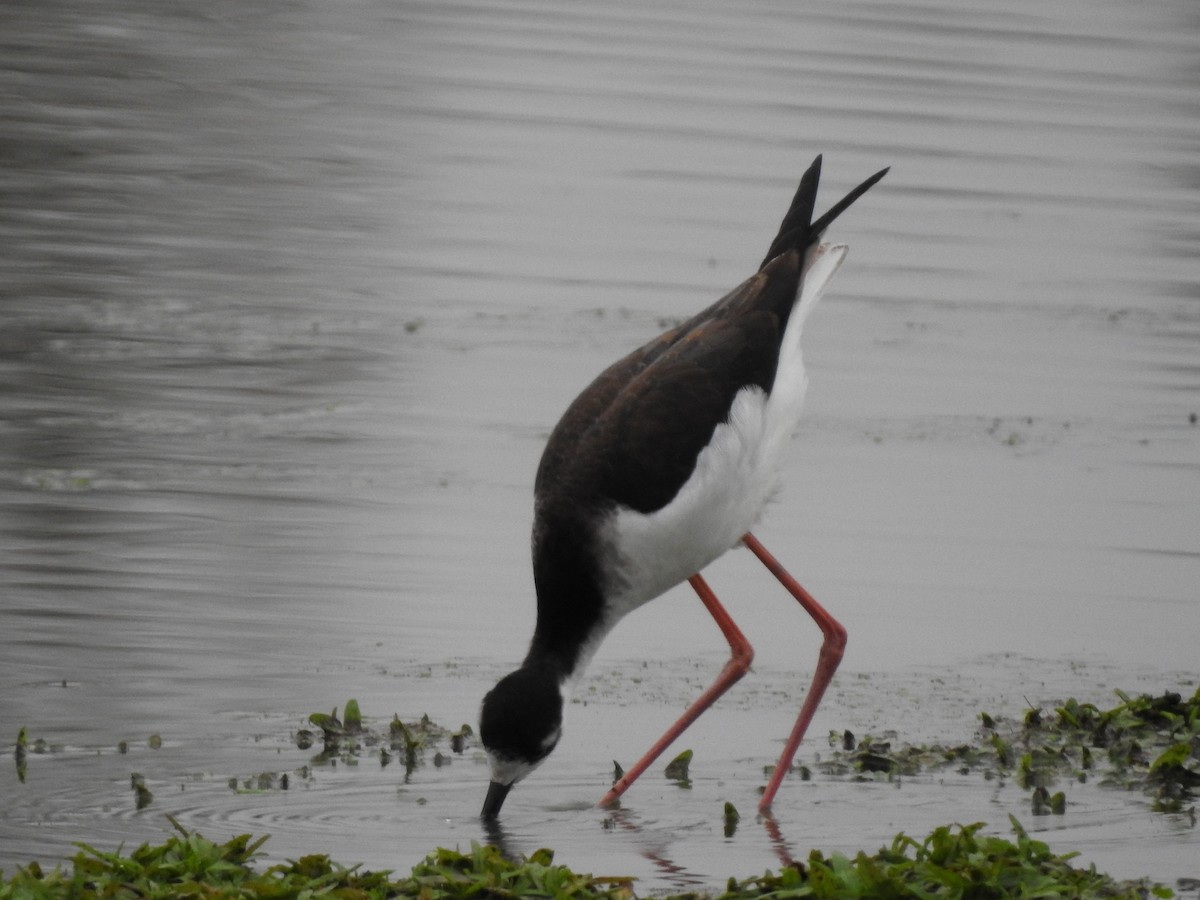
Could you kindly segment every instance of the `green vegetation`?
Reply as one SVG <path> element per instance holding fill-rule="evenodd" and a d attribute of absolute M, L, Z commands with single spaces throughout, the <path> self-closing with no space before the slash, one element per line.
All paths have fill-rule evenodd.
<path fill-rule="evenodd" d="M 67 866 L 45 871 L 35 862 L 0 880 L 0 900 L 135 898 L 416 898 L 434 900 L 539 897 L 572 898 L 634 898 L 636 881 L 625 876 L 595 877 L 554 864 L 551 850 L 540 850 L 525 859 L 509 860 L 496 847 L 475 845 L 467 852 L 438 848 L 405 876 L 359 870 L 318 855 L 256 869 L 255 856 L 267 838 L 243 835 L 218 845 L 169 818 L 177 832 L 159 846 L 144 845 L 130 852 L 104 852 L 84 844 Z M 979 740 L 965 745 L 893 746 L 890 740 L 831 734 L 832 755 L 811 767 L 832 777 L 891 779 L 947 769 L 991 779 L 1009 779 L 1030 793 L 1032 815 L 1063 815 L 1069 811 L 1064 792 L 1052 790 L 1064 778 L 1145 791 L 1151 809 L 1195 819 L 1195 793 L 1200 784 L 1200 692 L 1188 699 L 1174 693 L 1133 697 L 1117 692 L 1122 703 L 1108 710 L 1070 700 L 1050 712 L 1032 708 L 1017 722 L 982 713 Z M 807 898 L 1137 898 L 1174 896 L 1169 888 L 1146 881 L 1118 882 L 1094 869 L 1070 866 L 1074 854 L 1056 855 L 1011 819 L 1015 840 L 982 833 L 983 824 L 939 827 L 921 841 L 902 833 L 875 854 L 844 855 L 813 850 L 806 859 L 755 877 L 731 880 L 716 900 Z M 448 739 L 452 753 L 461 753 L 472 732 L 467 725 L 453 734 L 428 718 L 406 724 L 396 716 L 380 731 L 363 722 L 356 701 L 348 702 L 342 720 L 334 713 L 310 716 L 325 745 L 313 764 L 324 758 L 351 760 L 364 753 L 378 754 L 383 766 L 396 753 L 410 773 L 426 750 Z M 234 790 L 287 789 L 287 776 L 229 780 Z M 44 740 L 31 741 L 22 726 L 12 753 L 20 774 L 30 752 L 44 752 Z M 139 774 L 129 780 L 139 809 L 154 801 Z M 690 750 L 673 761 L 671 776 L 686 784 Z M 726 802 L 722 818 L 727 837 L 741 822 L 737 810 Z M 294 736 L 301 748 L 315 744 L 316 734 L 303 730 Z M 1196 887 L 1179 882 L 1185 894 Z"/>
<path fill-rule="evenodd" d="M 874 779 L 889 779 L 948 769 L 964 774 L 980 771 L 985 778 L 1011 778 L 1029 793 L 1033 815 L 1065 814 L 1067 805 L 1063 791 L 1050 792 L 1061 779 L 1098 780 L 1100 784 L 1147 793 L 1154 811 L 1183 814 L 1195 822 L 1195 791 L 1200 785 L 1200 689 L 1186 700 L 1178 692 L 1132 697 L 1117 691 L 1121 704 L 1104 711 L 1092 704 L 1069 700 L 1049 714 L 1038 708 L 1029 709 L 1020 723 L 982 713 L 980 741 L 972 744 L 893 747 L 891 741 L 866 737 L 858 741 L 848 732 L 829 735 L 834 753 L 815 767 L 827 774 Z"/>
<path fill-rule="evenodd" d="M 630 877 L 600 878 L 575 873 L 565 867 L 553 865 L 553 852 L 544 849 L 519 862 L 507 861 L 495 847 L 474 845 L 468 854 L 439 848 L 416 866 L 408 877 L 393 878 L 389 871 L 369 872 L 337 864 L 324 855 L 311 855 L 256 871 L 251 862 L 267 838 L 242 835 L 218 845 L 171 820 L 178 833 L 157 846 L 143 845 L 127 855 L 118 852 L 106 853 L 82 843 L 69 868 L 44 872 L 36 862 L 18 870 L 9 880 L 0 879 L 0 900 L 35 900 L 125 898 L 236 898 L 244 900 L 251 898 L 345 898 L 349 900 L 408 897 L 435 900 L 442 898 L 513 898 L 524 897 L 631 898 Z"/>
<path fill-rule="evenodd" d="M 689 766 L 693 757 L 693 750 L 687 749 L 677 755 L 665 768 L 665 777 L 683 786 L 690 786 Z"/>
<path fill-rule="evenodd" d="M 19 730 L 14 751 L 14 757 L 18 778 L 20 782 L 24 783 L 26 776 L 27 768 L 28 739 L 26 726 L 22 726 Z"/>
<path fill-rule="evenodd" d="M 396 714 L 388 724 L 386 733 L 375 730 L 364 722 L 358 702 L 352 699 L 345 703 L 343 717 L 339 720 L 336 707 L 330 714 L 314 713 L 309 716 L 309 722 L 320 730 L 324 749 L 312 762 L 319 765 L 334 759 L 354 765 L 365 752 L 377 752 L 381 765 L 387 766 L 397 753 L 401 756 L 408 776 L 418 764 L 425 749 L 442 740 L 448 740 L 453 754 L 463 754 L 466 740 L 474 735 L 471 727 L 465 723 L 458 731 L 452 732 L 436 724 L 425 714 L 417 721 L 405 723 Z M 294 736 L 297 746 L 305 750 L 312 746 L 316 736 L 309 729 L 302 729 Z M 441 765 L 445 759 L 439 750 L 435 755 L 434 764 Z"/>
<path fill-rule="evenodd" d="M 1173 897 L 1172 890 L 1146 881 L 1118 882 L 1092 868 L 1078 870 L 1068 863 L 1075 854 L 1054 855 L 1044 843 L 1031 839 L 1015 819 L 1011 819 L 1017 841 L 979 834 L 981 824 L 938 828 L 921 843 L 903 834 L 873 856 L 860 851 L 853 859 L 836 853 L 827 857 L 815 849 L 806 863 L 796 863 L 778 872 L 730 884 L 719 900 L 740 900 L 744 898 L 852 898 L 856 900 L 895 898 L 1119 898 Z"/>
<path fill-rule="evenodd" d="M 529 897 L 622 900 L 634 897 L 634 879 L 627 877 L 593 877 L 553 863 L 553 852 L 541 849 L 526 859 L 509 861 L 493 846 L 473 845 L 468 853 L 438 848 L 404 877 L 343 866 L 319 854 L 256 871 L 251 862 L 266 838 L 237 837 L 217 845 L 171 820 L 178 832 L 160 846 L 143 845 L 127 855 L 103 852 L 82 844 L 69 869 L 42 870 L 35 862 L 6 880 L 0 879 L 0 900 L 35 900 L 123 898 L 330 898 L 417 898 L 431 900 L 524 898 Z M 901 834 L 874 855 L 861 852 L 853 858 L 813 850 L 807 861 L 741 881 L 732 879 L 718 900 L 750 898 L 849 898 L 855 900 L 894 898 L 1118 898 L 1173 897 L 1171 890 L 1145 881 L 1118 882 L 1092 868 L 1078 869 L 1068 864 L 1072 854 L 1054 855 L 1044 843 L 1031 839 L 1014 819 L 1015 841 L 980 834 L 981 825 L 938 828 L 922 842 Z"/>

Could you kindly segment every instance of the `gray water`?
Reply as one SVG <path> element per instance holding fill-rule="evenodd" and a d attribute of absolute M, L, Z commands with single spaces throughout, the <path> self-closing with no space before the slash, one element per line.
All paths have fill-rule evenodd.
<path fill-rule="evenodd" d="M 978 2 L 749 4 L 218 3 L 41 1 L 0 5 L 0 744 L 24 726 L 53 750 L 31 756 L 26 779 L 0 765 L 0 867 L 166 836 L 166 813 L 214 838 L 269 832 L 271 859 L 325 851 L 341 861 L 404 869 L 434 847 L 486 839 L 476 818 L 487 774 L 473 749 L 443 766 L 322 765 L 285 792 L 234 793 L 228 780 L 299 769 L 313 757 L 291 741 L 308 716 L 357 697 L 369 718 L 474 722 L 481 693 L 522 655 L 534 618 L 528 547 L 533 473 L 546 436 L 566 404 L 607 363 L 735 285 L 758 263 L 804 167 L 825 153 L 825 203 L 885 164 L 893 171 L 835 226 L 852 253 L 805 333 L 810 395 L 781 496 L 757 534 L 850 629 L 850 649 L 801 757 L 821 752 L 827 730 L 898 731 L 905 740 L 967 740 L 979 710 L 1010 714 L 1072 696 L 1111 706 L 1114 690 L 1195 690 L 1200 609 L 1200 231 L 1200 11 L 1193 2 L 1052 2 L 1020 10 Z M 696 784 L 684 793 L 648 772 L 615 822 L 594 808 L 616 757 L 629 763 L 722 665 L 721 637 L 684 588 L 629 617 L 603 647 L 555 756 L 508 800 L 505 836 L 516 853 L 551 844 L 576 869 L 641 876 L 640 888 L 720 884 L 816 847 L 852 851 L 951 821 L 984 821 L 1003 834 L 1011 810 L 1053 844 L 1118 875 L 1199 876 L 1196 827 L 1113 793 L 1075 792 L 1067 816 L 1031 821 L 1023 795 L 970 780 L 889 786 L 787 781 L 776 805 L 782 839 L 748 822 L 730 839 L 720 831 L 724 800 L 746 812 L 790 725 L 815 659 L 816 631 L 744 553 L 715 563 L 709 578 L 757 648 L 756 670 L 688 734 Z M 156 801 L 136 811 L 130 773 L 144 775 Z"/>

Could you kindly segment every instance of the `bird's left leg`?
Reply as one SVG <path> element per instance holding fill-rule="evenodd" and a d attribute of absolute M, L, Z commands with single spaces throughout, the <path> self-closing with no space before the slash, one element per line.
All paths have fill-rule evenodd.
<path fill-rule="evenodd" d="M 847 632 L 783 567 L 752 534 L 747 533 L 742 541 L 794 597 L 810 615 L 821 630 L 824 636 L 812 682 L 792 731 L 759 803 L 759 812 L 767 816 L 779 786 L 790 767 L 795 754 L 822 698 L 842 658 L 847 640 Z"/>
<path fill-rule="evenodd" d="M 698 573 L 689 578 L 689 582 L 713 617 L 731 647 L 731 657 L 709 688 L 689 706 L 681 716 L 668 730 L 613 786 L 600 801 L 601 806 L 613 803 L 666 749 L 684 730 L 748 671 L 753 659 L 753 648 L 729 615 L 705 581 Z"/>

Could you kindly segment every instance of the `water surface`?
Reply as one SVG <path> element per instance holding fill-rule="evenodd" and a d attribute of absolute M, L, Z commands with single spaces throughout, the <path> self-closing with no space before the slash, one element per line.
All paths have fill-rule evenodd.
<path fill-rule="evenodd" d="M 213 837 L 271 832 L 275 858 L 320 851 L 375 867 L 405 868 L 433 847 L 485 839 L 476 817 L 487 772 L 471 752 L 442 767 L 321 766 L 286 792 L 234 793 L 227 782 L 312 762 L 290 739 L 309 714 L 358 698 L 368 716 L 473 723 L 481 693 L 523 654 L 534 616 L 528 553 L 532 478 L 544 439 L 568 401 L 609 361 L 723 293 L 756 266 L 804 167 L 824 152 L 826 201 L 886 164 L 893 171 L 836 225 L 852 254 L 806 332 L 810 398 L 781 496 L 758 535 L 851 630 L 847 659 L 802 754 L 820 753 L 827 730 L 896 730 L 907 740 L 966 740 L 980 709 L 1010 714 L 1072 695 L 1108 706 L 1114 689 L 1194 689 L 1200 612 L 1200 340 L 1199 20 L 1192 3 L 1057 2 L 1023 13 L 982 4 L 517 4 L 355 2 L 335 7 L 49 0 L 0 8 L 0 554 L 0 736 L 26 726 L 56 751 L 32 757 L 25 783 L 0 765 L 0 866 L 60 859 L 80 839 L 103 847 L 165 835 L 165 812 Z M 814 848 L 855 850 L 957 819 L 1005 830 L 1009 810 L 1052 843 L 1118 875 L 1197 876 L 1195 827 L 1150 813 L 1141 799 L 1075 790 L 1067 816 L 1032 822 L 1019 791 L 933 781 L 886 788 L 835 781 L 786 782 L 777 804 L 782 838 L 750 822 L 725 839 L 719 813 L 727 799 L 746 812 L 789 727 L 816 655 L 816 631 L 745 554 L 729 554 L 709 575 L 758 650 L 755 671 L 689 734 L 697 782 L 685 793 L 648 773 L 615 822 L 594 809 L 615 757 L 629 763 L 722 664 L 721 638 L 686 590 L 676 590 L 620 625 L 602 650 L 553 760 L 509 798 L 504 836 L 516 851 L 548 844 L 577 869 L 641 875 L 643 888 L 719 884 Z M 128 778 L 144 774 L 156 801 L 137 812 Z"/>

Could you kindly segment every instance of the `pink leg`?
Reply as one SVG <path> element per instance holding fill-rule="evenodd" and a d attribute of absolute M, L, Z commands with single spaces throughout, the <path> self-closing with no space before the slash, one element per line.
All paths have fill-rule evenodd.
<path fill-rule="evenodd" d="M 747 533 L 742 541 L 795 598 L 817 623 L 824 636 L 813 680 L 790 736 L 760 801 L 759 812 L 767 816 L 779 786 L 790 767 L 795 754 L 841 659 L 847 642 L 847 632 L 781 565 L 752 534 Z"/>
<path fill-rule="evenodd" d="M 711 589 L 698 573 L 689 578 L 689 582 L 716 622 L 730 645 L 731 657 L 714 682 L 683 714 L 634 766 L 627 770 L 600 801 L 601 806 L 613 803 L 666 749 L 702 712 L 710 706 L 747 672 L 753 659 L 753 649 L 721 604 Z"/>

